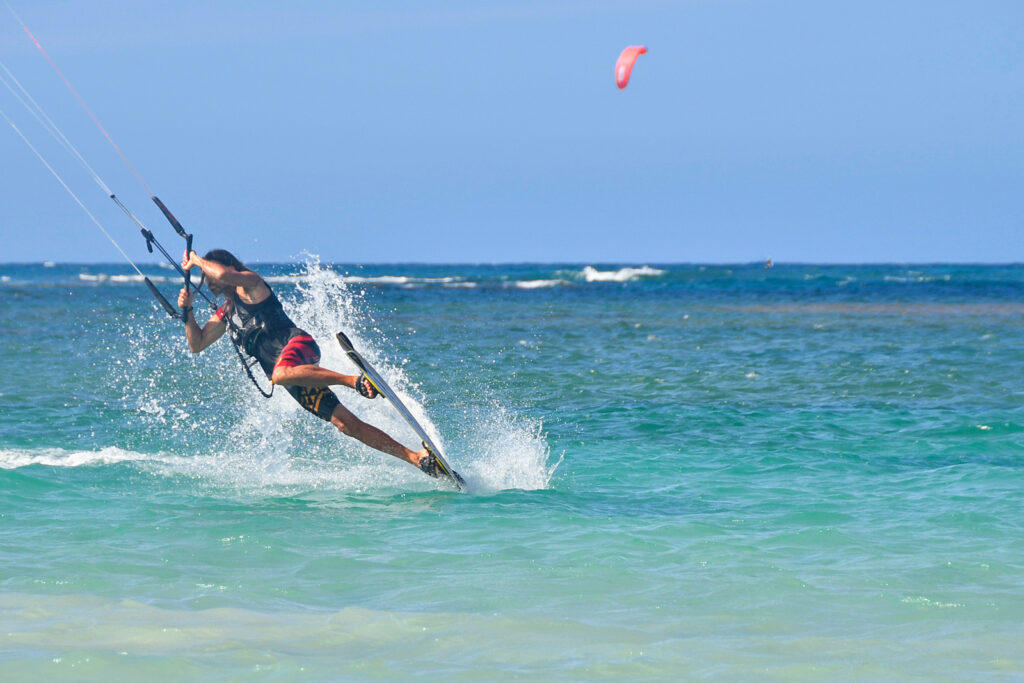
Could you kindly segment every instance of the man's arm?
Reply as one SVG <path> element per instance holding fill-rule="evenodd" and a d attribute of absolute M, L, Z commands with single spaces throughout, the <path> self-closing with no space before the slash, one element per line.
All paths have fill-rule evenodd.
<path fill-rule="evenodd" d="M 199 328 L 193 313 L 192 304 L 193 295 L 186 289 L 182 289 L 179 295 L 178 304 L 183 309 L 185 317 L 185 331 L 190 351 L 195 354 L 201 352 L 224 334 L 227 324 L 222 318 L 215 314 L 206 323 L 203 328 Z"/>
<path fill-rule="evenodd" d="M 226 266 L 217 262 L 204 259 L 193 251 L 186 254 L 182 262 L 183 269 L 188 270 L 197 265 L 208 276 L 230 285 L 250 290 L 263 286 L 263 280 L 257 273 L 247 270 L 240 271 L 231 266 Z"/>

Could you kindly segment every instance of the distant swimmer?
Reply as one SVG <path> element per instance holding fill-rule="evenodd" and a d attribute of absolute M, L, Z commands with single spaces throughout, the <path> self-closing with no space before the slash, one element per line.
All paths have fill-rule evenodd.
<path fill-rule="evenodd" d="M 200 268 L 213 295 L 225 297 L 225 301 L 201 328 L 193 315 L 193 292 L 187 288 L 181 290 L 177 301 L 184 314 L 187 342 L 192 353 L 200 353 L 228 331 L 240 350 L 256 360 L 274 385 L 281 386 L 306 410 L 337 427 L 341 432 L 377 450 L 408 462 L 433 477 L 440 477 L 435 456 L 427 448 L 416 452 L 406 448 L 380 429 L 361 420 L 343 406 L 329 386 L 340 385 L 354 389 L 367 398 L 377 398 L 378 391 L 365 375 L 345 375 L 318 366 L 321 356 L 319 347 L 309 334 L 295 325 L 285 312 L 280 301 L 264 280 L 226 250 L 214 249 L 201 258 L 193 250 L 184 254 L 182 266 L 187 273 L 193 267 Z"/>

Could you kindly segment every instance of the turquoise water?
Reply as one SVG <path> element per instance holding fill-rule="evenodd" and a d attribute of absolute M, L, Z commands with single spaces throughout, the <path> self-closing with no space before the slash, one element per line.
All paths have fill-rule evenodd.
<path fill-rule="evenodd" d="M 0 266 L 0 678 L 66 680 L 125 678 L 436 679 L 1014 680 L 1024 678 L 1024 353 L 1024 266 L 696 266 L 692 265 L 328 266 L 260 265 L 297 320 L 321 341 L 325 366 L 352 371 L 331 334 L 341 328 L 413 404 L 471 488 L 462 495 L 346 438 L 299 410 L 283 392 L 267 402 L 250 385 L 226 341 L 195 358 L 186 353 L 181 333 L 119 264 Z M 342 401 L 411 446 L 413 434 L 383 401 L 367 401 L 348 391 Z"/>

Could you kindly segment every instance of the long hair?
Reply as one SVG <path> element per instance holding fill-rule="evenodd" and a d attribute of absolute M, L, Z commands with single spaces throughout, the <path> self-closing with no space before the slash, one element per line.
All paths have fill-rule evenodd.
<path fill-rule="evenodd" d="M 229 251 L 222 249 L 212 249 L 203 258 L 207 260 L 213 261 L 222 265 L 232 267 L 239 271 L 249 271 L 249 269 L 236 257 Z"/>

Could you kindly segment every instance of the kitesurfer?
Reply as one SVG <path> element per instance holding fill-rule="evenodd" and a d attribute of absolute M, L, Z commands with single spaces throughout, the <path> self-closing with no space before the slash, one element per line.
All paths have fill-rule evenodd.
<path fill-rule="evenodd" d="M 185 321 L 185 331 L 190 352 L 200 353 L 228 331 L 240 349 L 256 360 L 273 384 L 284 387 L 304 409 L 331 423 L 343 433 L 375 449 L 408 462 L 434 477 L 440 476 L 434 455 L 427 449 L 413 451 L 403 446 L 382 430 L 359 419 L 339 401 L 330 386 L 347 386 L 367 398 L 374 398 L 379 394 L 366 376 L 341 374 L 319 366 L 320 349 L 311 336 L 295 325 L 285 312 L 280 301 L 264 280 L 225 249 L 214 249 L 201 258 L 193 251 L 184 253 L 182 265 L 185 272 L 196 266 L 202 270 L 209 288 L 215 295 L 225 297 L 225 301 L 201 328 L 194 317 L 192 292 L 187 288 L 181 290 L 178 299 Z"/>

